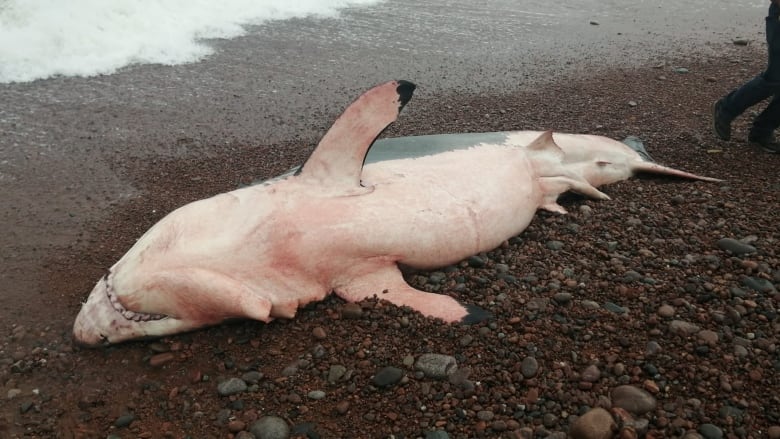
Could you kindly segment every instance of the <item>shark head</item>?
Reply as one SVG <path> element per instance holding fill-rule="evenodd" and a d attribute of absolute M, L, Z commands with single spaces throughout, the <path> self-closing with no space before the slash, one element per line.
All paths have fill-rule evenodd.
<path fill-rule="evenodd" d="M 157 337 L 187 330 L 200 326 L 196 323 L 165 314 L 134 311 L 125 307 L 113 287 L 111 282 L 113 278 L 110 272 L 99 280 L 83 305 L 74 323 L 73 334 L 76 341 L 82 345 L 93 346 L 116 343 L 132 339 L 148 337 Z"/>

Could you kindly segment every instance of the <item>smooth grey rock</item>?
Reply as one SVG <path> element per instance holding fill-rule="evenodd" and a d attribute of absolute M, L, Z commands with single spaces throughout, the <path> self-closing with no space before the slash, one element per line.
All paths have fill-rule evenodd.
<path fill-rule="evenodd" d="M 229 378 L 219 384 L 217 388 L 219 395 L 224 396 L 228 396 L 236 394 L 241 393 L 247 390 L 247 386 L 246 382 L 241 379 L 237 378 Z"/>
<path fill-rule="evenodd" d="M 372 380 L 373 384 L 379 387 L 386 387 L 398 383 L 402 379 L 404 374 L 403 370 L 397 368 L 392 366 L 388 366 L 379 370 L 375 375 Z"/>
<path fill-rule="evenodd" d="M 284 420 L 275 416 L 264 416 L 252 424 L 250 431 L 258 439 L 288 439 L 290 435 L 290 428 Z"/>
<path fill-rule="evenodd" d="M 315 390 L 308 392 L 307 397 L 313 400 L 320 400 L 324 398 L 325 398 L 326 394 L 324 391 L 320 390 Z"/>
<path fill-rule="evenodd" d="M 425 433 L 425 439 L 448 439 L 450 438 L 447 432 L 442 430 L 438 430 L 434 431 L 429 431 Z"/>
<path fill-rule="evenodd" d="M 114 423 L 114 427 L 121 428 L 129 426 L 135 419 L 135 415 L 133 414 L 126 414 L 117 418 Z"/>
<path fill-rule="evenodd" d="M 722 250 L 727 251 L 733 254 L 738 255 L 755 253 L 757 250 L 756 248 L 750 245 L 744 243 L 738 240 L 730 238 L 723 238 L 717 241 L 717 246 Z"/>
<path fill-rule="evenodd" d="M 342 365 L 331 365 L 328 372 L 327 379 L 328 383 L 333 384 L 335 383 L 345 375 L 346 371 L 346 367 Z"/>
<path fill-rule="evenodd" d="M 611 414 L 603 408 L 593 408 L 575 420 L 571 425 L 569 432 L 572 439 L 612 439 L 614 432 L 618 428 Z"/>
<path fill-rule="evenodd" d="M 423 373 L 427 377 L 440 379 L 446 377 L 457 370 L 457 362 L 455 358 L 451 356 L 442 354 L 427 353 L 419 356 L 415 364 L 415 368 Z"/>
<path fill-rule="evenodd" d="M 537 361 L 533 356 L 528 356 L 523 359 L 521 363 L 521 372 L 525 378 L 532 378 L 536 376 L 539 370 L 539 366 Z"/>
<path fill-rule="evenodd" d="M 672 320 L 669 325 L 670 332 L 679 333 L 685 335 L 692 335 L 696 333 L 700 330 L 700 327 L 692 323 L 686 321 L 678 320 Z"/>
<path fill-rule="evenodd" d="M 706 423 L 708 424 L 701 424 L 698 430 L 701 435 L 706 439 L 723 439 L 723 431 L 718 427 L 713 424 Z"/>
<path fill-rule="evenodd" d="M 657 404 L 656 400 L 651 394 L 644 390 L 630 385 L 621 385 L 612 390 L 611 394 L 611 398 L 613 406 L 622 408 L 636 415 L 641 415 L 655 409 Z"/>

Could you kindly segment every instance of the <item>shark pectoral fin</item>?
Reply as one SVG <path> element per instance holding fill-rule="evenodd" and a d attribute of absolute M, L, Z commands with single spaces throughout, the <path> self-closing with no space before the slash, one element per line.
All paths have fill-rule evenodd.
<path fill-rule="evenodd" d="M 390 81 L 369 90 L 352 103 L 336 121 L 322 139 L 296 175 L 317 181 L 331 189 L 348 191 L 360 187 L 360 175 L 366 154 L 376 138 L 387 126 L 396 120 L 401 109 L 411 98 L 416 86 L 408 81 Z"/>
<path fill-rule="evenodd" d="M 542 207 L 548 210 L 547 206 L 550 202 L 549 198 L 552 198 L 552 203 L 562 193 L 569 191 L 573 191 L 592 198 L 602 200 L 610 200 L 609 196 L 600 191 L 585 180 L 580 180 L 564 176 L 556 176 L 554 177 L 543 177 L 539 180 L 543 190 L 546 195 L 545 201 L 548 201 Z"/>
<path fill-rule="evenodd" d="M 546 203 L 541 206 L 542 209 L 555 213 L 564 214 L 564 215 L 569 213 L 568 212 L 564 207 L 560 205 L 554 200 L 551 201 Z"/>
<path fill-rule="evenodd" d="M 463 305 L 450 296 L 426 292 L 415 289 L 407 284 L 397 266 L 393 265 L 383 267 L 350 280 L 347 284 L 335 290 L 337 295 L 347 301 L 354 302 L 373 297 L 388 301 L 398 306 L 407 306 L 426 316 L 440 319 L 446 322 L 474 323 L 490 318 L 491 314 L 473 305 Z"/>

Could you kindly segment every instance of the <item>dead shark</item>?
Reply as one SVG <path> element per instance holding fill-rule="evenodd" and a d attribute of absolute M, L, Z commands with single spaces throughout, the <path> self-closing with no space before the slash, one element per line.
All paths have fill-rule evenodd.
<path fill-rule="evenodd" d="M 76 318 L 73 331 L 76 342 L 93 346 L 177 333 L 220 323 L 226 319 L 247 318 L 268 322 L 275 318 L 292 318 L 299 307 L 333 293 L 350 303 L 374 296 L 448 322 L 474 322 L 485 318 L 488 313 L 475 306 L 460 303 L 450 296 L 415 290 L 404 281 L 398 265 L 421 269 L 438 268 L 493 248 L 524 230 L 539 208 L 565 213 L 556 200 L 562 192 L 573 191 L 598 199 L 610 198 L 595 187 L 624 179 L 641 170 L 703 180 L 714 180 L 646 162 L 638 153 L 611 139 L 528 131 L 476 134 L 471 143 L 462 138 L 442 136 L 441 140 L 464 144 L 439 151 L 433 144 L 426 154 L 425 136 L 383 141 L 416 145 L 417 157 L 389 158 L 366 155 L 377 136 L 394 121 L 416 87 L 406 81 L 391 81 L 369 90 L 344 110 L 301 168 L 280 178 L 197 201 L 176 209 L 150 228 L 95 286 Z"/>

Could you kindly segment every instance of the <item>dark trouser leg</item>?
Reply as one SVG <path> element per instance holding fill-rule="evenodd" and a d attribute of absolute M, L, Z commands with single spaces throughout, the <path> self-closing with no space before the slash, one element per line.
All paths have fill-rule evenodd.
<path fill-rule="evenodd" d="M 768 48 L 768 65 L 766 70 L 761 76 L 765 84 L 765 88 L 769 89 L 774 97 L 769 104 L 755 119 L 749 135 L 750 138 L 765 139 L 771 137 L 774 130 L 780 126 L 780 22 L 777 18 L 767 17 L 766 22 L 766 33 Z"/>
<path fill-rule="evenodd" d="M 773 88 L 771 84 L 765 80 L 763 74 L 757 76 L 740 87 L 734 90 L 722 99 L 721 104 L 721 110 L 723 114 L 729 121 L 734 119 L 740 115 L 746 110 L 751 107 L 773 95 Z"/>

